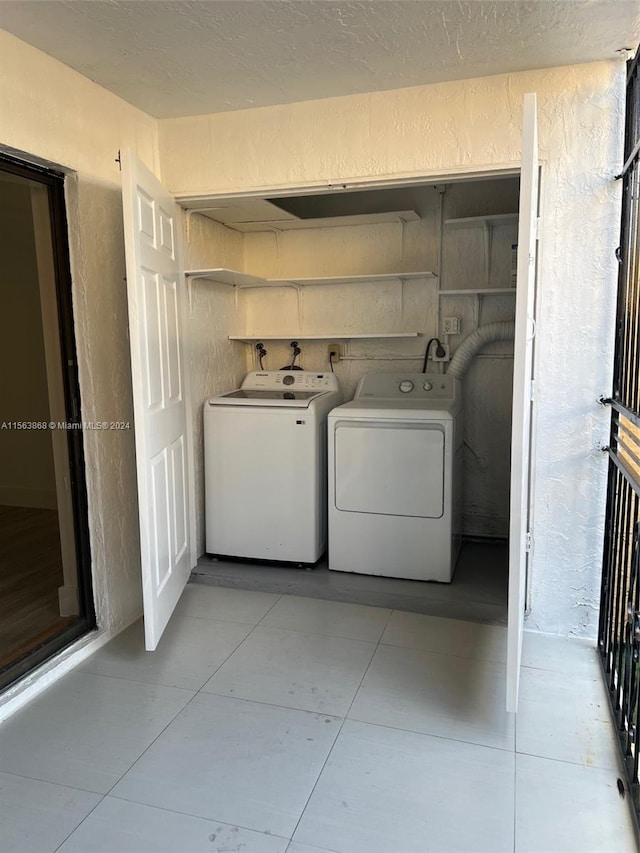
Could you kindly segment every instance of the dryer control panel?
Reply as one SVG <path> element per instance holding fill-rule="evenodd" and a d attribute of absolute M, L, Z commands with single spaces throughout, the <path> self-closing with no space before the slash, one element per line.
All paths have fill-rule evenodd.
<path fill-rule="evenodd" d="M 460 392 L 460 385 L 458 380 L 445 374 L 401 373 L 379 373 L 364 376 L 360 381 L 355 394 L 355 399 L 362 398 L 398 398 L 420 400 L 434 400 L 452 402 L 458 399 Z"/>

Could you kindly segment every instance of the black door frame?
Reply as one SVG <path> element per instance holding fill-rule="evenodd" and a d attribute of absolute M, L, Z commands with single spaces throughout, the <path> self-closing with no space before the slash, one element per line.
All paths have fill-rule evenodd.
<path fill-rule="evenodd" d="M 624 166 L 616 179 L 622 181 L 622 211 L 620 245 L 616 253 L 620 265 L 619 270 L 612 397 L 600 401 L 611 406 L 611 423 L 609 445 L 604 449 L 608 456 L 608 480 L 598 642 L 598 649 L 626 778 L 624 784 L 630 796 L 637 837 L 640 842 L 640 786 L 639 781 L 640 740 L 640 385 L 640 80 L 639 52 L 628 64 L 625 127 Z"/>
<path fill-rule="evenodd" d="M 8 173 L 41 184 L 47 188 L 53 253 L 66 418 L 72 428 L 66 430 L 69 454 L 71 496 L 73 509 L 79 605 L 80 613 L 76 621 L 57 635 L 36 647 L 0 671 L 0 690 L 4 690 L 47 660 L 96 627 L 96 620 L 93 594 L 85 463 L 80 394 L 72 298 L 72 287 L 65 194 L 65 174 L 52 168 L 32 164 L 0 152 L 0 172 Z"/>

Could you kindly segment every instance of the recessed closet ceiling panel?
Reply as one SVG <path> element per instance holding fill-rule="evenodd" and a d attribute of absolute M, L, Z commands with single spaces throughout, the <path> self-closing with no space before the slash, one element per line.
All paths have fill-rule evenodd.
<path fill-rule="evenodd" d="M 150 114 L 162 118 L 194 115 L 382 90 L 523 70 L 615 58 L 618 49 L 635 46 L 640 38 L 640 9 L 637 0 L 515 0 L 503 3 L 480 0 L 264 0 L 216 0 L 212 2 L 125 2 L 116 0 L 4 0 L 0 5 L 0 26 L 61 61 Z"/>

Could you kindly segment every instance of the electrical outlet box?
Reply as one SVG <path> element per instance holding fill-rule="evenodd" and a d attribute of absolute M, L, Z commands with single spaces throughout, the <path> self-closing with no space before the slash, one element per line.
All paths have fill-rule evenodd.
<path fill-rule="evenodd" d="M 461 333 L 461 317 L 447 317 L 443 319 L 443 335 L 457 335 Z"/>
<path fill-rule="evenodd" d="M 448 344 L 442 343 L 442 348 L 445 352 L 445 356 L 439 357 L 436 353 L 437 347 L 434 343 L 431 348 L 431 353 L 430 357 L 433 362 L 448 362 L 450 359 L 450 350 Z"/>
<path fill-rule="evenodd" d="M 328 345 L 327 352 L 327 359 L 335 363 L 340 360 L 340 348 L 339 344 L 332 343 Z"/>

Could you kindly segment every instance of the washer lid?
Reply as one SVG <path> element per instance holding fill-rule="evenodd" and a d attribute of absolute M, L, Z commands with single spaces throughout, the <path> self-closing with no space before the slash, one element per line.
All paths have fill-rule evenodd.
<path fill-rule="evenodd" d="M 234 406 L 257 407 L 302 408 L 308 408 L 313 400 L 325 396 L 328 392 L 305 391 L 284 389 L 272 390 L 237 389 L 211 398 L 208 402 L 208 406 Z"/>

